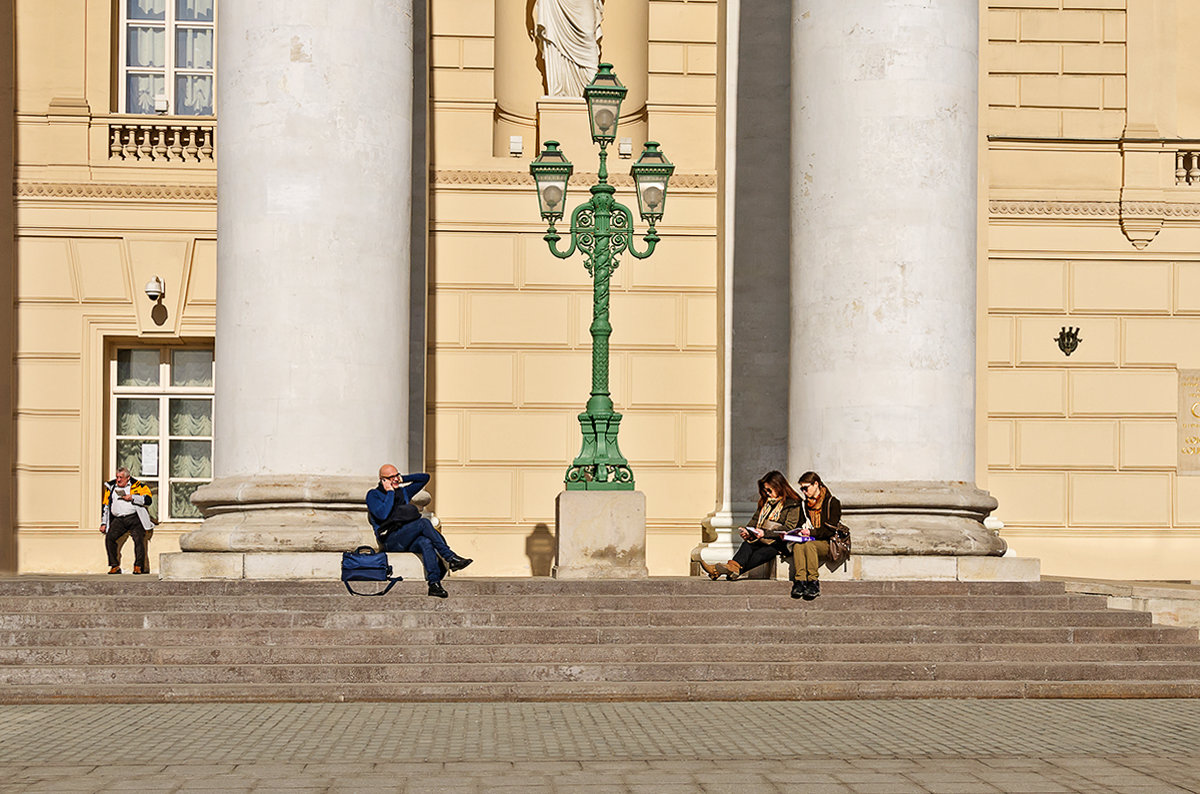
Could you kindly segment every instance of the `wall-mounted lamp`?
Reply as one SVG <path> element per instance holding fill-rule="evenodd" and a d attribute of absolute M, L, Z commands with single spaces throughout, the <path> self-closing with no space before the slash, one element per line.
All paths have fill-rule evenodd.
<path fill-rule="evenodd" d="M 165 296 L 165 284 L 161 277 L 155 275 L 153 279 L 146 284 L 144 289 L 145 293 L 151 302 L 156 303 L 160 303 Z"/>
<path fill-rule="evenodd" d="M 632 139 L 628 137 L 624 137 L 619 140 L 618 145 L 618 154 L 621 159 L 628 159 L 632 157 Z"/>
<path fill-rule="evenodd" d="M 523 157 L 523 136 L 510 136 L 509 151 L 511 157 Z"/>
<path fill-rule="evenodd" d="M 158 94 L 154 100 L 154 109 L 155 113 L 162 115 L 168 114 L 169 106 L 168 100 L 165 94 Z"/>

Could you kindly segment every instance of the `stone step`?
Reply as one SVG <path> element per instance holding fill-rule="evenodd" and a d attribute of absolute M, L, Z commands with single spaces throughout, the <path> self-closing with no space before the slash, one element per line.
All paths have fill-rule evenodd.
<path fill-rule="evenodd" d="M 721 609 L 772 610 L 787 607 L 815 610 L 961 610 L 1025 611 L 1074 609 L 1103 610 L 1107 608 L 1105 597 L 1058 594 L 1022 595 L 971 595 L 967 594 L 915 595 L 826 594 L 813 603 L 797 604 L 784 589 L 774 594 L 684 595 L 610 595 L 556 594 L 495 595 L 480 599 L 452 598 L 438 604 L 439 611 L 454 610 L 528 611 L 699 610 Z M 119 594 L 44 596 L 0 596 L 0 614 L 63 612 L 68 613 L 142 613 L 181 609 L 220 613 L 278 611 L 368 612 L 394 612 L 428 608 L 432 603 L 426 595 L 398 595 L 395 590 L 385 599 L 351 598 L 345 594 L 295 595 L 206 595 L 176 596 Z"/>
<path fill-rule="evenodd" d="M 408 628 L 394 626 L 367 630 L 355 628 L 280 628 L 266 629 L 222 628 L 124 629 L 38 628 L 0 632 L 0 643 L 16 646 L 108 647 L 127 646 L 186 646 L 311 645 L 315 646 L 356 645 L 368 638 L 376 645 L 425 645 L 440 644 L 490 646 L 514 644 L 686 644 L 705 645 L 728 641 L 731 636 L 748 645 L 797 644 L 893 644 L 1024 643 L 1028 644 L 1187 643 L 1196 641 L 1196 630 L 1162 626 L 1109 627 L 1075 627 L 1069 626 L 1030 628 L 893 626 L 889 627 L 800 626 L 788 625 L 775 627 L 628 627 L 622 628 L 556 627 L 529 628 L 491 627 Z"/>
<path fill-rule="evenodd" d="M 0 684 L 7 686 L 54 684 L 64 685 L 181 684 L 223 684 L 334 683 L 359 684 L 612 681 L 633 682 L 689 681 L 768 682 L 817 680 L 830 681 L 880 681 L 899 680 L 1004 681 L 1167 680 L 1200 679 L 1200 668 L 1194 663 L 1156 662 L 1058 662 L 1036 663 L 1014 662 L 836 662 L 686 662 L 529 664 L 393 664 L 199 665 L 55 666 L 31 665 L 0 670 Z"/>
<path fill-rule="evenodd" d="M 1200 648 L 1196 630 L 1152 625 L 1148 614 L 1107 609 L 1102 598 L 1067 594 L 1061 583 L 923 582 L 828 582 L 815 603 L 792 600 L 787 582 L 686 579 L 578 581 L 452 578 L 448 602 L 425 597 L 423 582 L 402 583 L 385 599 L 354 599 L 336 582 L 158 582 L 146 577 L 38 578 L 0 581 L 0 702 L 335 701 L 653 700 L 908 697 L 1190 697 L 1200 695 Z"/>
<path fill-rule="evenodd" d="M 1000 627 L 1018 625 L 1028 628 L 1064 626 L 1087 627 L 1135 627 L 1151 625 L 1150 614 L 1110 610 L 1046 610 L 1017 612 L 925 610 L 807 610 L 801 609 L 755 610 L 593 611 L 529 612 L 455 611 L 434 608 L 395 612 L 242 612 L 223 614 L 184 611 L 133 613 L 56 613 L 0 615 L 0 631 L 39 628 L 168 628 L 331 628 L 356 629 L 470 627 L 501 627 L 548 628 L 571 627 L 703 626 L 739 630 L 748 627 L 831 627 L 908 626 Z"/>
<path fill-rule="evenodd" d="M 768 682 L 690 681 L 510 682 L 382 684 L 361 685 L 357 684 L 167 684 L 97 685 L 94 681 L 84 686 L 42 685 L 11 686 L 0 689 L 0 703 L 81 703 L 104 702 L 133 703 L 176 702 L 558 702 L 621 701 L 732 701 L 989 698 L 1200 698 L 1200 681 L 1151 681 L 1130 679 L 1090 681 L 950 681 L 938 680 L 882 681 L 772 681 Z"/>
<path fill-rule="evenodd" d="M 317 658 L 324 664 L 356 664 L 529 663 L 694 662 L 712 660 L 727 662 L 840 662 L 844 661 L 941 662 L 967 661 L 1042 662 L 1159 661 L 1200 662 L 1200 645 L 1044 644 L 830 644 L 764 645 L 718 644 L 567 645 L 537 644 L 490 646 L 403 645 L 313 646 L 304 644 L 261 646 L 61 647 L 12 647 L 0 649 L 0 665 L 85 665 L 308 664 Z"/>
<path fill-rule="evenodd" d="M 625 595 L 787 595 L 788 582 L 764 580 L 739 580 L 735 582 L 714 582 L 702 577 L 659 577 L 640 580 L 560 580 L 545 578 L 472 578 L 459 574 L 449 576 L 445 584 L 457 596 L 544 594 Z M 350 598 L 341 582 L 299 581 L 160 581 L 152 577 L 114 576 L 73 577 L 21 576 L 0 578 L 0 595 L 84 595 L 95 594 L 215 595 L 228 594 L 338 595 Z M 868 581 L 822 581 L 822 594 L 912 595 L 968 594 L 973 595 L 1038 595 L 1065 594 L 1062 582 Z M 423 594 L 424 582 L 409 580 L 398 585 L 383 601 L 408 592 Z M 372 583 L 363 583 L 364 590 Z"/>

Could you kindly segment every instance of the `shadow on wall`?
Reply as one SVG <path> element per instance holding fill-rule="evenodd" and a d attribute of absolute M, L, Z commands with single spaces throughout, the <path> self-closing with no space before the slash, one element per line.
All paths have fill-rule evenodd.
<path fill-rule="evenodd" d="M 551 575 L 552 566 L 556 555 L 556 539 L 546 523 L 538 523 L 526 540 L 526 554 L 530 561 L 531 575 L 537 577 L 547 577 Z"/>

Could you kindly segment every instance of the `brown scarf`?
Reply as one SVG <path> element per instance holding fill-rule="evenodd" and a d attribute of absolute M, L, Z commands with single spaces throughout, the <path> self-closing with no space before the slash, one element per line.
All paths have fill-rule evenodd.
<path fill-rule="evenodd" d="M 828 493 L 827 489 L 823 485 L 819 487 L 818 495 L 814 498 L 806 496 L 806 505 L 811 524 L 815 528 L 821 528 L 821 517 L 823 504 Z"/>
<path fill-rule="evenodd" d="M 767 500 L 764 505 L 764 509 L 760 513 L 758 523 L 758 528 L 762 528 L 767 521 L 779 523 L 783 502 L 783 498 L 773 500 Z"/>

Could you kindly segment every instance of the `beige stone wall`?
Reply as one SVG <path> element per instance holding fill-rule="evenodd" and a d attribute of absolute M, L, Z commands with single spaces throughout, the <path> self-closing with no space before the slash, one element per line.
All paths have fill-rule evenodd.
<path fill-rule="evenodd" d="M 1044 573 L 1135 578 L 1195 579 L 1200 561 L 1200 477 L 1177 473 L 1177 369 L 1196 367 L 1200 349 L 1200 186 L 1176 185 L 1175 153 L 1189 150 L 1195 107 L 1174 85 L 1184 86 L 1200 15 L 1175 2 L 1104 0 L 1014 0 L 991 3 L 986 18 L 986 106 L 989 257 L 980 270 L 987 302 L 985 383 L 987 471 L 985 486 L 999 498 L 1005 537 L 1018 554 L 1042 557 Z M 1073 355 L 1065 357 L 1054 340 L 1063 326 L 1078 327 L 1082 341 Z M 1186 131 L 1175 121 L 1189 118 Z"/>
<path fill-rule="evenodd" d="M 14 268 L 16 307 L 15 477 L 17 492 L 15 519 L 20 571 L 98 572 L 105 568 L 99 525 L 100 483 L 111 475 L 107 441 L 108 361 L 116 344 L 154 345 L 211 340 L 215 331 L 215 169 L 211 158 L 195 152 L 186 163 L 187 137 L 180 139 L 177 158 L 170 151 L 174 138 L 159 139 L 157 131 L 211 127 L 211 119 L 129 118 L 114 114 L 114 4 L 103 0 L 18 0 L 16 34 L 16 256 Z M 156 323 L 142 286 L 156 274 L 167 284 L 166 319 Z M 178 536 L 189 524 L 162 524 L 150 547 L 156 569 L 156 552 L 178 551 Z M 154 122 L 150 139 L 139 133 L 132 145 L 112 146 L 114 133 L 129 129 L 129 122 Z"/>
<path fill-rule="evenodd" d="M 568 463 L 579 453 L 580 435 L 577 419 L 590 391 L 592 292 L 581 256 L 559 261 L 547 251 L 528 166 L 538 141 L 526 139 L 523 158 L 493 157 L 493 114 L 501 80 L 528 79 L 529 69 L 493 69 L 495 11 L 512 5 L 491 0 L 461 0 L 432 6 L 432 198 L 429 254 L 430 308 L 427 452 L 435 506 L 457 548 L 477 557 L 484 573 L 526 576 L 532 569 L 525 542 L 540 525 L 554 526 L 554 504 Z M 647 499 L 649 566 L 653 574 L 684 574 L 699 524 L 714 504 L 716 468 L 716 314 L 715 65 L 717 6 L 716 2 L 649 2 L 648 9 L 647 136 L 659 142 L 677 166 L 659 250 L 645 262 L 624 256 L 612 282 L 611 391 L 618 410 L 624 414 L 619 442 Z M 577 204 L 595 178 L 596 150 L 586 139 L 586 115 L 581 105 L 542 104 L 538 137 L 559 139 L 577 168 L 568 204 Z M 609 163 L 621 202 L 636 208 L 626 161 L 613 156 Z M 626 16 L 605 29 L 605 54 L 631 45 L 621 38 L 637 9 L 625 8 Z M 634 95 L 638 75 L 620 72 L 616 71 Z M 520 86 L 510 86 L 506 95 L 520 96 Z"/>

